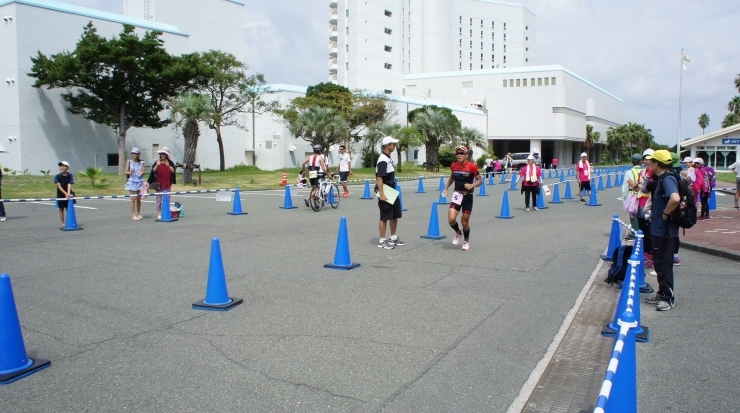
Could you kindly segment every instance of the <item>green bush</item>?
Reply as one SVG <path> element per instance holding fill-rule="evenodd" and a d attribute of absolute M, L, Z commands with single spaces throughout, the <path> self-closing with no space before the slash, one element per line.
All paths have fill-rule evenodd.
<path fill-rule="evenodd" d="M 438 156 L 438 161 L 441 166 L 446 167 L 450 167 L 452 163 L 456 161 L 455 153 L 452 149 L 445 147 L 439 149 Z"/>
<path fill-rule="evenodd" d="M 486 160 L 489 154 L 485 153 L 479 157 L 476 161 L 476 163 L 479 169 L 483 169 Z"/>
<path fill-rule="evenodd" d="M 362 167 L 365 168 L 373 167 L 376 165 L 378 157 L 379 157 L 379 153 L 368 147 L 364 147 L 361 153 L 362 159 Z"/>

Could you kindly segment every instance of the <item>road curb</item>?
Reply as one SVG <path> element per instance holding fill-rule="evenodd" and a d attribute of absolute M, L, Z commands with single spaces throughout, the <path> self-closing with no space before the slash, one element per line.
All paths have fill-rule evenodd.
<path fill-rule="evenodd" d="M 680 245 L 681 247 L 711 255 L 717 256 L 740 262 L 740 253 L 733 251 L 725 249 L 681 240 Z"/>

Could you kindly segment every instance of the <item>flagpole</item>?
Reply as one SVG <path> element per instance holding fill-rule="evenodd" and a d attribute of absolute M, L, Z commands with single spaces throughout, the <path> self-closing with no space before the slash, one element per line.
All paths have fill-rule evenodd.
<path fill-rule="evenodd" d="M 679 88 L 679 97 L 678 112 L 677 145 L 676 152 L 679 158 L 682 159 L 680 150 L 681 124 L 682 90 L 682 84 L 683 62 L 683 50 L 682 48 L 681 53 L 679 69 L 680 73 Z"/>

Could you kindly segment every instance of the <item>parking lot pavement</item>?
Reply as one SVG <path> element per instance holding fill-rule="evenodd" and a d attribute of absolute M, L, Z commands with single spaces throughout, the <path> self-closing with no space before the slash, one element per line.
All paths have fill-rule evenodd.
<path fill-rule="evenodd" d="M 0 271 L 10 273 L 29 355 L 51 359 L 51 368 L 0 389 L 0 411 L 26 412 L 135 411 L 341 411 L 435 412 L 506 411 L 559 330 L 607 244 L 612 214 L 622 209 L 617 188 L 598 193 L 602 207 L 588 207 L 570 200 L 543 211 L 524 213 L 523 196 L 509 191 L 512 220 L 498 220 L 504 185 L 488 186 L 488 197 L 475 197 L 470 251 L 464 252 L 450 244 L 452 232 L 445 222 L 446 206 L 439 206 L 441 231 L 449 238 L 438 242 L 419 238 L 426 233 L 437 181 L 427 180 L 427 194 L 415 194 L 416 182 L 403 183 L 405 211 L 397 233 L 408 244 L 389 251 L 377 249 L 377 201 L 362 200 L 358 188 L 334 210 L 326 207 L 317 214 L 302 206 L 302 193 L 292 199 L 298 209 L 282 211 L 282 191 L 242 193 L 243 216 L 226 215 L 232 205 L 207 197 L 172 197 L 186 206 L 186 216 L 175 223 L 154 223 L 154 205 L 145 203 L 144 221 L 130 221 L 127 203 L 107 200 L 80 201 L 76 216 L 84 231 L 59 232 L 57 212 L 52 206 L 38 204 L 8 205 L 10 217 L 3 225 Z M 204 297 L 211 237 L 219 236 L 230 295 L 244 298 L 244 304 L 226 313 L 199 312 L 189 306 Z M 322 268 L 333 258 L 340 215 L 347 217 L 352 259 L 363 266 L 345 273 Z"/>

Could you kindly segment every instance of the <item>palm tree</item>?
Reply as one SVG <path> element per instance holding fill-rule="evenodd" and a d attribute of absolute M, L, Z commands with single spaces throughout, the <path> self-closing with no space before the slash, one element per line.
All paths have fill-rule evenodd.
<path fill-rule="evenodd" d="M 583 146 L 589 149 L 599 142 L 600 136 L 600 132 L 593 132 L 593 125 L 587 123 L 586 128 L 586 135 Z"/>
<path fill-rule="evenodd" d="M 348 125 L 343 117 L 329 108 L 317 106 L 312 106 L 307 109 L 300 111 L 295 121 L 290 124 L 289 129 L 295 137 L 304 139 L 313 145 L 317 144 L 327 148 L 334 144 L 339 142 L 342 137 L 346 135 Z"/>
<path fill-rule="evenodd" d="M 740 115 L 740 96 L 735 96 L 728 102 L 727 109 L 732 113 L 736 115 Z"/>
<path fill-rule="evenodd" d="M 424 142 L 423 137 L 416 127 L 412 126 L 405 126 L 398 130 L 396 138 L 400 140 L 397 145 L 397 149 L 399 156 L 399 173 L 401 170 L 401 151 L 406 151 L 406 159 L 408 162 L 409 156 L 409 151 L 410 147 L 416 147 L 421 146 Z"/>
<path fill-rule="evenodd" d="M 736 78 L 734 80 L 734 85 L 737 89 L 739 93 L 740 91 L 740 74 L 738 74 Z"/>
<path fill-rule="evenodd" d="M 473 145 L 483 149 L 487 149 L 487 145 L 485 137 L 483 133 L 478 130 L 474 128 L 467 127 L 463 127 L 460 132 L 459 136 L 456 136 L 453 140 L 454 144 L 461 143 L 470 149 Z"/>
<path fill-rule="evenodd" d="M 201 94 L 190 92 L 185 92 L 175 99 L 169 102 L 170 112 L 170 118 L 174 122 L 176 130 L 182 126 L 184 141 L 185 139 L 183 165 L 184 163 L 183 178 L 183 183 L 188 183 L 192 182 L 192 177 L 193 165 L 195 161 L 198 142 L 200 135 L 199 123 L 202 122 L 208 123 L 213 115 L 214 111 L 210 98 Z"/>
<path fill-rule="evenodd" d="M 735 113 L 730 113 L 725 117 L 721 124 L 722 128 L 726 128 L 734 125 L 740 123 L 740 115 L 734 114 Z"/>
<path fill-rule="evenodd" d="M 451 141 L 455 135 L 459 135 L 460 125 L 459 121 L 454 115 L 449 116 L 441 110 L 430 107 L 423 112 L 417 115 L 414 119 L 413 125 L 423 134 L 426 151 L 426 162 L 432 164 L 438 164 L 438 153 L 440 145 Z"/>
<path fill-rule="evenodd" d="M 103 173 L 103 168 L 101 167 L 99 168 L 89 167 L 84 171 L 78 171 L 78 175 L 86 178 L 90 179 L 92 188 L 96 187 L 95 186 L 96 180 L 101 180 L 99 181 L 104 182 Z"/>
<path fill-rule="evenodd" d="M 372 151 L 371 164 L 374 165 L 377 160 L 376 156 L 377 152 L 376 148 L 379 143 L 384 137 L 389 136 L 398 139 L 398 132 L 401 128 L 401 125 L 385 121 L 371 125 L 367 133 L 363 137 L 367 150 Z M 398 160 L 399 172 L 401 172 L 400 163 L 401 165 L 400 149 L 398 152 Z"/>
<path fill-rule="evenodd" d="M 621 154 L 621 150 L 624 145 L 627 144 L 624 125 L 620 125 L 616 127 L 609 127 L 606 133 L 607 139 L 607 145 L 614 150 L 614 153 L 616 153 L 616 158 L 618 161 L 622 158 Z"/>
<path fill-rule="evenodd" d="M 702 113 L 698 119 L 698 123 L 699 125 L 702 129 L 702 134 L 704 134 L 704 131 L 709 124 L 710 123 L 710 119 L 708 115 L 706 113 Z"/>

